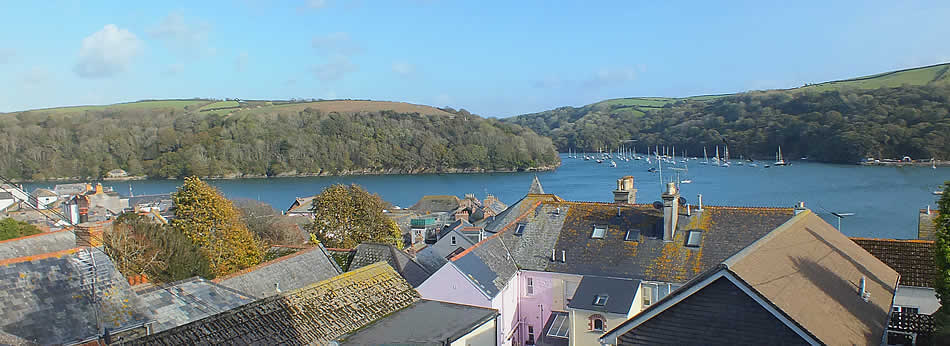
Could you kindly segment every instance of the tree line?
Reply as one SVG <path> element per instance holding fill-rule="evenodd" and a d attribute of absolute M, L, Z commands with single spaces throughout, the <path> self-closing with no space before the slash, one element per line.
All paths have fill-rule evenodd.
<path fill-rule="evenodd" d="M 127 108 L 79 111 L 73 113 L 30 111 L 0 116 L 0 173 L 8 178 L 38 180 L 66 177 L 100 178 L 113 169 L 123 169 L 131 175 L 145 175 L 151 178 L 178 178 L 188 176 L 217 177 L 232 175 L 274 176 L 284 174 L 343 174 L 355 172 L 449 172 L 455 170 L 516 170 L 555 165 L 560 163 L 551 141 L 521 126 L 461 112 L 449 116 L 439 115 L 402 114 L 391 111 L 349 113 L 325 112 L 309 107 L 301 111 L 268 110 L 264 109 L 228 115 L 156 108 L 146 109 Z"/>
<path fill-rule="evenodd" d="M 818 161 L 838 163 L 853 163 L 865 158 L 900 158 L 906 155 L 916 159 L 950 159 L 950 86 L 906 86 L 865 90 L 836 90 L 821 92 L 809 90 L 788 90 L 743 93 L 704 101 L 684 99 L 656 108 L 603 104 L 596 104 L 578 108 L 568 107 L 510 118 L 505 121 L 531 128 L 538 133 L 552 138 L 559 151 L 594 151 L 606 147 L 613 151 L 624 141 L 632 139 L 639 152 L 657 146 L 676 146 L 679 155 L 685 149 L 690 156 L 699 156 L 705 146 L 711 151 L 716 146 L 728 145 L 732 157 L 768 159 L 774 157 L 777 147 L 781 146 L 787 157 L 807 156 Z"/>

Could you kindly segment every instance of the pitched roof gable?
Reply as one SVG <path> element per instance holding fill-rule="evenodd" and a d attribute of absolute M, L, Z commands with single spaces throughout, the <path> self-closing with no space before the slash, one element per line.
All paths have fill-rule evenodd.
<path fill-rule="evenodd" d="M 569 305 L 570 308 L 626 315 L 630 310 L 634 299 L 640 286 L 640 280 L 601 277 L 595 276 L 583 276 L 577 287 Z M 607 299 L 600 305 L 595 304 L 595 300 L 597 296 L 603 296 Z"/>
<path fill-rule="evenodd" d="M 542 186 L 537 176 L 534 176 L 534 177 L 528 191 L 528 194 L 544 194 L 544 191 Z"/>
<path fill-rule="evenodd" d="M 356 247 L 354 256 L 350 264 L 350 270 L 356 269 L 379 262 L 386 262 L 391 266 L 410 283 L 413 287 L 417 287 L 423 283 L 431 274 L 428 270 L 414 260 L 406 253 L 389 244 L 369 243 L 363 243 Z"/>
<path fill-rule="evenodd" d="M 934 241 L 913 239 L 909 240 L 865 238 L 850 238 L 850 239 L 900 274 L 900 285 L 933 288 L 936 280 L 935 255 Z"/>
<path fill-rule="evenodd" d="M 381 318 L 411 305 L 420 299 L 419 294 L 387 263 L 377 263 L 372 265 L 360 268 L 299 289 L 272 296 L 171 329 L 131 341 L 131 344 L 165 345 L 173 344 L 325 344 Z"/>
<path fill-rule="evenodd" d="M 223 277 L 215 278 L 214 282 L 257 298 L 262 298 L 278 293 L 278 289 L 284 291 L 296 289 L 337 275 L 342 272 L 336 262 L 329 257 L 322 245 L 318 245 L 310 249 L 296 252 Z"/>

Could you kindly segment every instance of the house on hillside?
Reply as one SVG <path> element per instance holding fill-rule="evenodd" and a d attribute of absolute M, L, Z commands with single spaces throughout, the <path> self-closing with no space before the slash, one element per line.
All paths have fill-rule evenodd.
<path fill-rule="evenodd" d="M 888 327 L 890 307 L 897 288 L 899 274 L 849 239 L 812 212 L 804 211 L 737 253 L 692 279 L 669 296 L 659 300 L 629 320 L 614 327 L 600 338 L 601 344 L 618 345 L 689 344 L 699 342 L 730 344 L 780 344 L 873 345 L 882 344 Z"/>
<path fill-rule="evenodd" d="M 129 208 L 129 199 L 121 196 L 117 192 L 104 188 L 101 184 L 97 184 L 94 189 L 89 189 L 84 193 L 73 196 L 65 201 L 63 205 L 63 211 L 71 223 L 76 224 L 84 222 L 109 220 L 119 215 Z"/>
<path fill-rule="evenodd" d="M 497 344 L 521 344 L 527 342 L 533 333 L 538 340 L 539 329 L 557 324 L 554 334 L 574 338 L 558 319 L 567 317 L 568 326 L 592 322 L 588 315 L 579 321 L 571 319 L 571 304 L 584 277 L 599 277 L 638 280 L 628 314 L 635 314 L 654 305 L 673 291 L 788 223 L 810 213 L 803 205 L 787 208 L 709 206 L 698 200 L 697 206 L 685 203 L 675 185 L 669 183 L 656 204 L 638 204 L 632 176 L 618 179 L 617 189 L 610 191 L 615 203 L 577 202 L 566 201 L 553 194 L 544 194 L 540 182 L 534 180 L 527 195 L 485 225 L 487 238 L 453 257 L 417 289 L 424 298 L 499 309 Z M 615 320 L 603 315 L 606 328 L 612 328 Z"/>
<path fill-rule="evenodd" d="M 106 175 L 106 178 L 115 179 L 128 177 L 128 173 L 125 170 L 121 169 L 114 169 L 109 171 L 108 171 Z"/>
<path fill-rule="evenodd" d="M 642 296 L 639 280 L 591 276 L 583 276 L 568 305 L 570 326 L 569 335 L 574 335 L 570 340 L 572 345 L 593 345 L 598 343 L 598 338 L 611 327 L 618 325 L 638 313 L 640 305 L 635 299 Z M 539 332 L 544 333 L 544 328 Z M 528 341 L 532 340 L 531 334 Z"/>

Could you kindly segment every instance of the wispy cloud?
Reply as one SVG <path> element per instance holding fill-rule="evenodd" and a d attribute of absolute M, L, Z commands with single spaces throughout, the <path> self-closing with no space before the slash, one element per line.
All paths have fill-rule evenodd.
<path fill-rule="evenodd" d="M 347 74 L 358 70 L 358 66 L 353 63 L 348 57 L 340 55 L 335 57 L 334 57 L 325 63 L 316 65 L 314 68 L 314 72 L 317 79 L 326 82 L 341 80 Z"/>
<path fill-rule="evenodd" d="M 167 65 L 163 70 L 162 69 L 161 75 L 166 77 L 171 76 L 175 76 L 181 74 L 184 70 L 184 64 L 180 63 L 175 63 Z"/>
<path fill-rule="evenodd" d="M 328 55 L 339 55 L 350 56 L 361 53 L 363 51 L 362 47 L 352 40 L 349 34 L 345 32 L 336 32 L 314 37 L 312 41 L 312 47 L 317 50 L 319 54 Z"/>
<path fill-rule="evenodd" d="M 187 21 L 183 13 L 178 11 L 175 11 L 170 13 L 158 24 L 147 30 L 149 36 L 161 40 L 171 49 L 181 54 L 194 57 L 205 55 L 214 55 L 215 49 L 209 46 L 209 37 L 211 30 L 210 25 L 203 22 Z"/>
<path fill-rule="evenodd" d="M 416 67 L 412 64 L 407 62 L 401 61 L 397 61 L 392 64 L 392 71 L 402 78 L 409 78 L 415 76 L 416 72 Z"/>
<path fill-rule="evenodd" d="M 79 60 L 73 69 L 76 74 L 83 78 L 103 78 L 112 76 L 126 71 L 136 57 L 140 55 L 143 49 L 144 45 L 137 36 L 125 29 L 121 29 L 113 24 L 108 24 L 98 31 L 83 39 L 79 54 Z"/>
<path fill-rule="evenodd" d="M 246 51 L 244 52 L 239 53 L 235 61 L 235 70 L 238 72 L 243 72 L 245 69 L 248 63 L 248 54 Z"/>
<path fill-rule="evenodd" d="M 626 67 L 614 67 L 612 68 L 604 68 L 596 72 L 593 77 L 586 80 L 582 83 L 584 86 L 596 88 L 624 84 L 635 80 L 637 74 L 634 68 Z"/>

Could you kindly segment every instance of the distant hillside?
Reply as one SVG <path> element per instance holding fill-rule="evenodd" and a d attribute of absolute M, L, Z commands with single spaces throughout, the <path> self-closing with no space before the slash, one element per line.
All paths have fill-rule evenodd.
<path fill-rule="evenodd" d="M 469 172 L 551 169 L 560 163 L 550 140 L 520 126 L 482 118 L 467 112 L 396 102 L 341 100 L 322 101 L 196 100 L 152 100 L 102 106 L 65 107 L 0 114 L 0 174 L 13 179 L 40 180 L 67 178 L 98 178 L 119 167 L 131 175 L 166 178 L 194 175 L 209 177 L 245 177 L 358 174 Z"/>
<path fill-rule="evenodd" d="M 703 147 L 729 144 L 733 156 L 769 158 L 779 144 L 790 157 L 801 155 L 829 162 L 849 163 L 864 157 L 900 157 L 906 154 L 916 158 L 950 158 L 950 119 L 947 114 L 950 106 L 950 63 L 837 81 L 815 84 L 792 89 L 748 92 L 739 94 L 701 96 L 684 98 L 640 97 L 607 100 L 581 107 L 566 107 L 508 118 L 502 121 L 527 126 L 540 134 L 552 138 L 559 151 L 595 151 L 606 146 L 614 150 L 623 140 L 636 139 L 641 152 L 648 146 L 674 145 L 693 154 L 700 153 Z"/>

